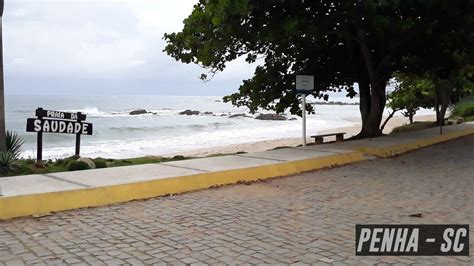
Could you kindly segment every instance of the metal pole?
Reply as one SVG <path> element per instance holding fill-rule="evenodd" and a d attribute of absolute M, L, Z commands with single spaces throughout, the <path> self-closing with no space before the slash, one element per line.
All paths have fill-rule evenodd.
<path fill-rule="evenodd" d="M 43 134 L 42 130 L 38 132 L 37 133 L 37 163 L 41 164 L 42 166 L 42 159 L 43 141 Z M 42 125 L 43 123 L 43 118 L 42 113 L 41 115 L 43 109 L 41 108 L 37 108 L 36 112 L 37 118 L 42 120 Z"/>
<path fill-rule="evenodd" d="M 81 134 L 79 133 L 77 134 L 76 135 L 76 140 L 75 155 L 79 157 L 80 155 L 81 136 Z M 81 119 L 82 114 L 83 113 L 79 112 L 77 114 L 77 122 L 80 123 L 82 122 L 82 117 Z"/>
<path fill-rule="evenodd" d="M 306 94 L 303 94 L 302 97 L 302 131 L 303 143 L 303 147 L 306 147 Z"/>

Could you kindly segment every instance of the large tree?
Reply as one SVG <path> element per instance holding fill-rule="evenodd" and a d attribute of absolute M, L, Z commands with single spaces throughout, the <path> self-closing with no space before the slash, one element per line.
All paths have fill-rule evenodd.
<path fill-rule="evenodd" d="M 4 0 L 0 0 L 0 152 L 2 152 L 6 151 L 6 136 L 5 113 L 5 102 L 4 97 L 5 99 L 4 90 L 4 81 L 3 58 L 3 42 L 2 25 L 4 5 Z"/>
<path fill-rule="evenodd" d="M 448 65 L 444 61 L 453 53 L 442 49 L 448 47 L 466 50 L 473 46 L 472 39 L 456 33 L 460 30 L 472 35 L 472 0 L 457 0 L 451 1 L 437 0 L 427 1 L 423 0 L 401 1 L 397 0 L 331 1 L 282 0 L 278 1 L 246 0 L 201 0 L 188 18 L 184 20 L 183 31 L 164 35 L 168 44 L 164 50 L 171 56 L 185 63 L 196 63 L 208 69 L 211 75 L 224 70 L 227 63 L 242 56 L 251 64 L 261 57 L 265 60 L 255 71 L 254 77 L 243 82 L 238 92 L 225 98 L 237 106 L 247 106 L 252 111 L 262 108 L 282 112 L 289 108 L 291 113 L 299 113 L 300 109 L 294 90 L 294 77 L 297 73 L 314 75 L 317 89 L 312 95 L 327 98 L 327 90 L 347 90 L 349 97 L 354 95 L 353 84 L 358 83 L 362 128 L 358 137 L 372 137 L 381 135 L 380 125 L 386 101 L 386 88 L 388 80 L 398 72 L 436 72 Z M 433 45 L 438 42 L 448 42 L 448 44 Z M 457 37 L 453 40 L 447 38 L 453 35 Z M 429 59 L 431 64 L 424 63 Z"/>

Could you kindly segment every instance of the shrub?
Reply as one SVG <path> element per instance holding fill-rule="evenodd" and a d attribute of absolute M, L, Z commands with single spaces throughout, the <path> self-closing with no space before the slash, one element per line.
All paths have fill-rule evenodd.
<path fill-rule="evenodd" d="M 404 125 L 397 127 L 393 128 L 393 129 L 391 133 L 399 133 L 415 131 L 419 130 L 434 127 L 436 124 L 434 122 L 428 121 L 422 122 L 418 121 L 411 124 Z"/>
<path fill-rule="evenodd" d="M 4 152 L 0 153 L 0 175 L 7 175 L 11 173 L 20 167 L 20 165 L 18 161 L 15 156 L 11 152 L 7 151 L 8 152 Z"/>
<path fill-rule="evenodd" d="M 182 160 L 186 160 L 186 157 L 181 155 L 177 155 L 173 157 L 172 156 L 172 160 L 179 160 L 177 161 Z"/>
<path fill-rule="evenodd" d="M 14 158 L 18 159 L 21 153 L 22 145 L 23 147 L 24 142 L 17 133 L 9 131 L 7 131 L 6 134 L 6 143 L 7 151 L 11 153 L 11 154 Z"/>
<path fill-rule="evenodd" d="M 67 167 L 68 171 L 72 171 L 85 170 L 91 169 L 89 165 L 86 163 L 82 161 L 71 161 L 68 165 Z"/>
<path fill-rule="evenodd" d="M 455 105 L 452 112 L 453 116 L 458 117 L 465 117 L 474 116 L 474 100 L 470 101 L 462 101 Z"/>
<path fill-rule="evenodd" d="M 66 161 L 64 160 L 66 159 L 62 159 L 60 158 L 61 159 L 56 159 L 55 164 L 56 165 L 64 165 Z"/>
<path fill-rule="evenodd" d="M 101 158 L 97 158 L 93 160 L 94 164 L 95 162 L 96 168 L 106 168 L 108 167 L 107 162 L 105 159 Z"/>

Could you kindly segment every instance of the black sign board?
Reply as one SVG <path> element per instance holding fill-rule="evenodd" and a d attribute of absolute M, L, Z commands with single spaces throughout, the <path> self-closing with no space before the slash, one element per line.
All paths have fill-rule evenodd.
<path fill-rule="evenodd" d="M 76 134 L 87 135 L 92 135 L 93 131 L 93 125 L 90 123 L 62 120 L 57 120 L 34 118 L 28 118 L 27 121 L 27 132 L 33 132 L 56 133 Z"/>
<path fill-rule="evenodd" d="M 79 113 L 74 113 L 57 111 L 49 110 L 44 110 L 40 108 L 39 107 L 36 111 L 36 116 L 39 117 L 55 119 L 61 119 L 78 121 L 85 121 L 86 119 L 86 115 Z"/>
<path fill-rule="evenodd" d="M 51 133 L 76 134 L 76 150 L 75 155 L 79 156 L 80 152 L 80 140 L 81 135 L 93 135 L 93 125 L 90 123 L 82 122 L 86 120 L 86 115 L 79 112 L 77 113 L 65 112 L 49 110 L 45 110 L 39 107 L 36 111 L 37 118 L 28 118 L 27 121 L 26 132 L 37 132 L 37 161 L 42 162 L 42 140 L 43 142 L 42 133 Z"/>

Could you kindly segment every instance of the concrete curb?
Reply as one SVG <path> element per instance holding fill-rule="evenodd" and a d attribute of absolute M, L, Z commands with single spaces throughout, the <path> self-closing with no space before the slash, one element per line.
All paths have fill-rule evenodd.
<path fill-rule="evenodd" d="M 252 181 L 290 175 L 315 170 L 367 160 L 363 153 L 359 151 L 354 151 L 340 154 L 336 154 L 310 159 L 260 166 L 256 167 L 223 171 L 182 176 L 109 186 L 44 193 L 6 197 L 0 197 L 0 220 L 32 215 L 42 214 L 79 208 L 99 206 L 135 200 L 144 199 L 173 194 L 193 191 L 221 185 L 234 184 L 240 181 Z"/>
<path fill-rule="evenodd" d="M 386 158 L 396 156 L 401 154 L 419 149 L 425 147 L 452 140 L 469 135 L 474 134 L 474 128 L 470 128 L 465 130 L 450 132 L 418 140 L 400 144 L 391 145 L 384 147 L 367 146 L 355 147 L 357 149 L 365 153 L 379 157 Z"/>

